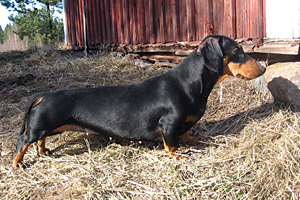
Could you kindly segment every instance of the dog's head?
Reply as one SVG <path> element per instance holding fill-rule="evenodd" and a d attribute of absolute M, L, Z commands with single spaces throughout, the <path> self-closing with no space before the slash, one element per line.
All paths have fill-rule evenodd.
<path fill-rule="evenodd" d="M 197 54 L 203 58 L 207 67 L 211 70 L 217 72 L 221 78 L 220 82 L 227 76 L 233 76 L 242 79 L 246 80 L 250 80 L 256 78 L 260 76 L 265 72 L 266 68 L 264 67 L 255 60 L 246 54 L 243 49 L 236 41 L 229 37 L 222 35 L 210 35 L 204 39 L 197 49 Z"/>

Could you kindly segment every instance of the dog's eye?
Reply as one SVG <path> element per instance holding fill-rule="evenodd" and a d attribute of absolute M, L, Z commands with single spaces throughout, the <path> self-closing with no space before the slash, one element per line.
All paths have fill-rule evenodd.
<path fill-rule="evenodd" d="M 238 54 L 240 50 L 241 49 L 237 47 L 233 50 L 234 54 Z"/>

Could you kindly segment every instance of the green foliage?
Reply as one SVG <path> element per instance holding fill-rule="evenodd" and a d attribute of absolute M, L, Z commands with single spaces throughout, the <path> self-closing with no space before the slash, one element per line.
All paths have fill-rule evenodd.
<path fill-rule="evenodd" d="M 8 36 L 9 38 L 9 33 L 10 35 L 13 31 L 13 26 L 11 24 L 7 24 L 3 32 L 3 44 L 6 40 L 7 42 Z"/>
<path fill-rule="evenodd" d="M 21 40 L 26 36 L 28 37 L 30 42 L 35 43 L 42 41 L 42 43 L 47 44 L 54 44 L 58 42 L 62 41 L 64 35 L 63 30 L 63 26 L 62 19 L 55 17 L 54 12 L 61 12 L 62 8 L 62 4 L 61 0 L 0 0 L 0 3 L 5 6 L 11 11 L 15 11 L 17 14 L 9 16 L 9 20 L 16 24 L 18 28 L 15 32 Z"/>
<path fill-rule="evenodd" d="M 0 26 L 0 43 L 3 44 L 4 38 L 4 32 L 1 25 Z"/>

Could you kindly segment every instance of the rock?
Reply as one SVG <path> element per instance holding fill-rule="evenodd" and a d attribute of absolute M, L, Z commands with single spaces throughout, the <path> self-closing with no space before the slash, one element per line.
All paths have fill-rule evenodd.
<path fill-rule="evenodd" d="M 289 105 L 300 106 L 300 89 L 299 91 L 300 85 L 300 62 L 291 62 L 287 63 L 278 63 L 274 65 L 269 66 L 267 69 L 266 73 L 264 74 L 264 78 L 267 84 L 267 86 L 271 93 L 274 99 L 274 102 L 278 104 L 282 104 L 287 106 Z"/>

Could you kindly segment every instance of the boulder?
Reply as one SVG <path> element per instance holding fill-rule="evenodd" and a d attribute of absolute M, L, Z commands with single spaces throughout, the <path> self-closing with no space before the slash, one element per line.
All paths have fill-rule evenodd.
<path fill-rule="evenodd" d="M 264 78 L 266 82 L 267 86 L 267 87 L 271 93 L 274 99 L 274 102 L 278 104 L 300 106 L 300 62 L 290 62 L 288 63 L 277 63 L 268 67 L 266 73 L 264 74 Z"/>

